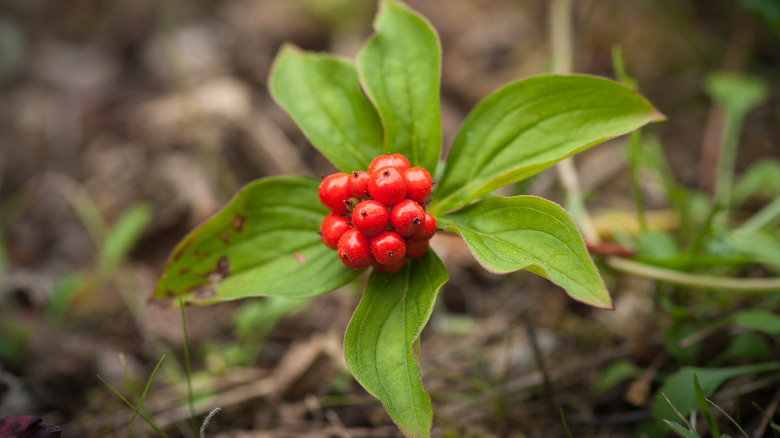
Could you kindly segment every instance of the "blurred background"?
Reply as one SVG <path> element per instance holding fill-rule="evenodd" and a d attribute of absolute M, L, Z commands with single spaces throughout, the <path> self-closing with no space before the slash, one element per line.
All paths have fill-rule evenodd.
<path fill-rule="evenodd" d="M 208 437 L 400 437 L 380 405 L 354 382 L 342 362 L 342 334 L 360 297 L 359 284 L 307 301 L 261 299 L 186 309 L 187 351 L 179 309 L 158 309 L 145 304 L 171 249 L 191 229 L 217 211 L 246 182 L 269 175 L 291 174 L 315 177 L 334 171 L 268 95 L 267 78 L 274 56 L 283 42 L 353 58 L 370 34 L 377 3 L 370 0 L 0 0 L 0 416 L 35 415 L 64 428 L 63 436 L 192 436 L 185 375 L 191 375 L 198 423 L 216 405 L 223 408 L 210 422 Z M 777 199 L 780 194 L 780 5 L 776 0 L 582 0 L 572 2 L 573 71 L 624 81 L 637 89 L 669 118 L 637 135 L 605 143 L 577 157 L 581 188 L 596 232 L 601 239 L 653 266 L 684 273 L 771 280 L 780 266 Z M 646 278 L 605 263 L 595 254 L 616 304 L 615 312 L 592 310 L 569 299 L 561 289 L 527 272 L 498 276 L 484 272 L 457 239 L 440 236 L 433 244 L 451 273 L 422 342 L 423 379 L 435 405 L 434 436 L 566 437 L 561 409 L 574 436 L 630 437 L 652 429 L 654 397 L 667 378 L 684 366 L 735 368 L 780 360 L 777 293 L 752 294 L 749 285 L 726 292 Z M 551 71 L 550 0 L 408 0 L 438 31 L 443 48 L 442 117 L 445 153 L 466 114 L 482 97 L 509 81 Z M 724 384 L 715 401 L 753 436 L 777 436 L 778 376 L 757 367 Z M 729 143 L 736 152 L 731 221 L 710 228 L 719 178 L 715 165 Z M 566 195 L 552 170 L 512 189 L 565 202 Z M 154 432 L 116 393 L 136 404 L 141 397 Z M 716 410 L 723 431 L 738 435 L 738 429 Z M 738 316 L 762 308 L 759 324 Z"/>

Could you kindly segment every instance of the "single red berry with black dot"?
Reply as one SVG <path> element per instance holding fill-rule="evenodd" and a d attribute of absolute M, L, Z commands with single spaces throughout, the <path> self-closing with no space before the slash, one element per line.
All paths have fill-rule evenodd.
<path fill-rule="evenodd" d="M 369 238 L 364 234 L 358 230 L 353 228 L 345 232 L 339 240 L 337 247 L 338 256 L 342 263 L 349 268 L 357 270 L 362 269 L 370 265 L 373 258 L 370 251 Z"/>
<path fill-rule="evenodd" d="M 390 166 L 386 166 L 375 170 L 370 174 L 368 191 L 372 199 L 376 200 L 389 207 L 391 207 L 400 202 L 406 197 L 406 184 L 402 174 L 394 167 Z"/>
<path fill-rule="evenodd" d="M 407 158 L 400 154 L 386 154 L 375 157 L 370 164 L 368 168 L 368 172 L 371 173 L 376 170 L 383 167 L 389 166 L 397 168 L 400 173 L 402 174 L 411 167 L 411 166 Z"/>
<path fill-rule="evenodd" d="M 344 214 L 348 213 L 348 209 L 345 203 L 351 196 L 348 186 L 349 175 L 345 173 L 335 173 L 324 178 L 320 184 L 318 192 L 321 203 L 334 213 L 339 214 Z"/>
<path fill-rule="evenodd" d="M 420 258 L 428 251 L 429 245 L 430 240 L 418 241 L 412 240 L 407 241 L 407 245 L 405 257 L 409 259 L 416 259 Z"/>
<path fill-rule="evenodd" d="M 423 229 L 425 220 L 426 213 L 418 203 L 410 199 L 406 199 L 393 206 L 390 212 L 390 224 L 394 230 L 404 237 L 410 237 L 416 234 Z"/>
<path fill-rule="evenodd" d="M 366 200 L 357 204 L 352 213 L 352 226 L 370 237 L 380 233 L 385 230 L 389 222 L 390 214 L 388 208 L 380 202 L 375 200 Z"/>
<path fill-rule="evenodd" d="M 366 199 L 368 196 L 368 184 L 370 175 L 369 172 L 363 171 L 355 171 L 350 175 L 348 184 L 349 190 L 352 196 L 362 199 Z"/>
<path fill-rule="evenodd" d="M 388 274 L 397 272 L 402 269 L 405 263 L 405 259 L 400 259 L 396 264 L 392 265 L 383 265 L 379 263 L 374 260 L 371 265 L 377 272 L 384 273 Z"/>
<path fill-rule="evenodd" d="M 322 242 L 329 248 L 335 250 L 337 249 L 338 241 L 344 233 L 352 228 L 348 218 L 332 213 L 324 218 L 321 224 L 320 231 Z"/>
<path fill-rule="evenodd" d="M 407 188 L 407 192 L 406 197 L 422 204 L 428 200 L 432 190 L 432 180 L 429 173 L 426 169 L 419 167 L 412 167 L 403 173 Z"/>
<path fill-rule="evenodd" d="M 375 261 L 380 264 L 388 266 L 396 265 L 400 260 L 404 260 L 406 252 L 406 241 L 398 233 L 391 231 L 385 231 L 370 239 L 370 249 Z"/>
<path fill-rule="evenodd" d="M 422 229 L 410 237 L 411 240 L 419 241 L 423 241 L 428 240 L 433 237 L 437 229 L 437 225 L 436 220 L 432 215 L 425 211 L 425 218 L 424 223 Z"/>

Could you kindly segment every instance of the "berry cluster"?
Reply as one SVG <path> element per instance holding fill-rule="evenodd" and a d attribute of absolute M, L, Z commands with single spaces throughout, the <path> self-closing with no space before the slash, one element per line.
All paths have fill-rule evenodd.
<path fill-rule="evenodd" d="M 429 172 L 420 167 L 411 167 L 409 161 L 401 154 L 379 155 L 372 160 L 367 171 L 356 171 L 351 174 L 335 173 L 324 178 L 319 187 L 319 200 L 332 212 L 322 220 L 320 232 L 323 243 L 329 248 L 336 250 L 342 263 L 352 269 L 363 269 L 370 265 L 379 272 L 390 273 L 400 270 L 406 259 L 414 259 L 422 257 L 428 249 L 430 239 L 436 231 L 436 220 L 423 208 L 432 191 L 432 182 Z"/>

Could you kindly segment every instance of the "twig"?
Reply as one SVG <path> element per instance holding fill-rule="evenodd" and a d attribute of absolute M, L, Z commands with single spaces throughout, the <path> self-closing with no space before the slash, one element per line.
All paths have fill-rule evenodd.
<path fill-rule="evenodd" d="M 334 432 L 338 434 L 341 438 L 352 438 L 352 436 L 342 422 L 335 411 L 331 409 L 329 409 L 325 412 L 325 416 L 329 423 L 333 426 Z"/>

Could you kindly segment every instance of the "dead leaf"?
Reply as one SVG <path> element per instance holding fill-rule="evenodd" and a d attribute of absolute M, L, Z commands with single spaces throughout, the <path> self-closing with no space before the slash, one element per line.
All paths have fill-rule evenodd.
<path fill-rule="evenodd" d="M 61 428 L 57 426 L 45 424 L 42 423 L 42 418 L 33 416 L 17 416 L 0 419 L 0 436 L 7 438 L 59 438 L 62 432 Z"/>

